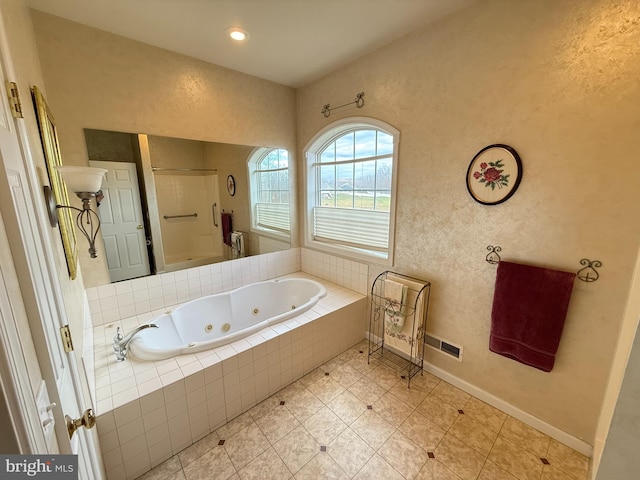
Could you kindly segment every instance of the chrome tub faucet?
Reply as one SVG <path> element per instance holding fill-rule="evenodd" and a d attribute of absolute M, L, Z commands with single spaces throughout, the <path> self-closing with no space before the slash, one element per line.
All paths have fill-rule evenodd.
<path fill-rule="evenodd" d="M 144 324 L 139 326 L 127 335 L 123 336 L 121 332 L 120 327 L 117 327 L 117 331 L 114 337 L 113 342 L 113 348 L 117 361 L 120 362 L 125 360 L 128 350 L 129 344 L 135 335 L 141 331 L 147 328 L 159 328 L 158 325 L 149 323 L 150 324 Z"/>

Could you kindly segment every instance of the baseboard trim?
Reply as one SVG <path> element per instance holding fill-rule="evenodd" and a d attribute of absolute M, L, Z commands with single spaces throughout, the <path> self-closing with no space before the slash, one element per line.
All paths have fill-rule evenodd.
<path fill-rule="evenodd" d="M 590 458 L 593 456 L 593 446 L 578 438 L 573 436 L 546 422 L 522 410 L 474 385 L 471 384 L 425 361 L 423 370 L 434 375 L 439 378 L 468 393 L 490 405 L 500 410 L 547 435 L 561 443 Z"/>

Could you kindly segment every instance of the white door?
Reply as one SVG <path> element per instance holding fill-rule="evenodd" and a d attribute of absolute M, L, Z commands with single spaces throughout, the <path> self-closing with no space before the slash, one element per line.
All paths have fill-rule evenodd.
<path fill-rule="evenodd" d="M 21 296 L 10 299 L 11 304 L 25 310 L 39 363 L 50 399 L 57 404 L 53 409 L 57 447 L 61 453 L 78 453 L 80 479 L 98 479 L 103 477 L 96 437 L 82 431 L 70 441 L 65 424 L 65 414 L 74 419 L 81 417 L 84 410 L 90 408 L 89 399 L 84 398 L 81 380 L 74 353 L 66 353 L 63 348 L 59 329 L 66 324 L 66 313 L 58 278 L 50 228 L 44 207 L 42 190 L 30 151 L 37 146 L 30 146 L 26 130 L 25 120 L 13 120 L 7 101 L 6 91 L 2 91 L 0 103 L 0 212 L 6 228 L 8 242 L 2 242 L 0 248 L 9 248 L 16 265 L 16 271 Z M 0 34 L 0 77 L 3 85 L 9 75 L 15 76 L 6 37 Z M 30 92 L 21 92 L 21 97 L 29 102 Z M 0 13 L 0 32 L 4 32 L 4 19 Z M 38 412 L 25 412 L 25 416 L 34 415 Z M 22 107 L 30 108 L 28 103 L 24 102 Z"/>
<path fill-rule="evenodd" d="M 144 276 L 150 274 L 149 260 L 141 204 L 136 167 L 135 163 L 99 161 L 90 161 L 91 166 L 107 169 L 102 185 L 104 197 L 99 208 L 102 232 L 111 282 L 129 279 Z"/>

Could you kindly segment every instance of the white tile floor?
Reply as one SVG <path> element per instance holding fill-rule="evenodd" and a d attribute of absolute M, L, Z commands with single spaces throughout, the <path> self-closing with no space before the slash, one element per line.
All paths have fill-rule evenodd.
<path fill-rule="evenodd" d="M 142 480 L 248 479 L 321 479 L 520 480 L 586 480 L 590 459 L 428 373 L 413 377 L 410 390 L 399 375 L 376 362 L 367 363 L 367 343 L 361 342 L 277 393 L 141 477 Z"/>

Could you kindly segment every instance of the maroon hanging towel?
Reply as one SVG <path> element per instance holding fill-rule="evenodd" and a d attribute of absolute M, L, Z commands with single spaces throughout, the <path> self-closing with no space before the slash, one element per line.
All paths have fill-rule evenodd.
<path fill-rule="evenodd" d="M 233 231 L 232 224 L 232 214 L 230 213 L 223 212 L 221 215 L 223 241 L 226 245 L 231 246 L 231 232 Z"/>
<path fill-rule="evenodd" d="M 552 370 L 563 329 L 575 277 L 575 273 L 554 270 L 502 261 L 498 265 L 493 303 L 490 342 L 490 350 L 494 352 L 547 372 Z"/>

